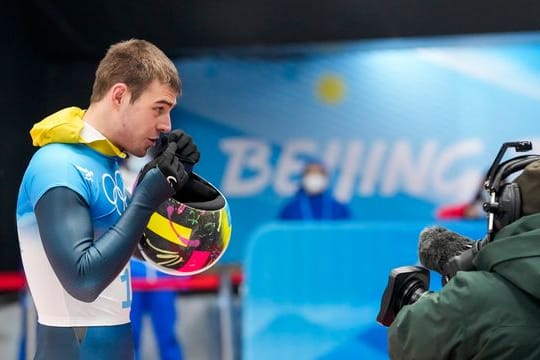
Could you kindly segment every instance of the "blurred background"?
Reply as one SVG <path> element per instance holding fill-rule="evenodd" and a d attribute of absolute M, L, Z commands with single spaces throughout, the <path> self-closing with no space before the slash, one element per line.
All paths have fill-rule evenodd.
<path fill-rule="evenodd" d="M 65 106 L 87 107 L 96 65 L 111 43 L 135 37 L 149 40 L 161 48 L 177 64 L 185 91 L 173 113 L 173 125 L 192 134 L 203 155 L 195 170 L 219 188 L 228 199 L 234 228 L 228 250 L 215 267 L 205 273 L 172 282 L 178 313 L 176 329 L 185 359 L 386 359 L 386 329 L 374 321 L 391 268 L 417 263 L 418 234 L 426 225 L 441 224 L 476 239 L 483 237 L 487 224 L 481 215 L 466 218 L 464 208 L 472 204 L 484 175 L 503 141 L 531 140 L 535 152 L 540 144 L 540 17 L 540 4 L 530 1 L 485 1 L 419 2 L 363 0 L 305 1 L 301 0 L 247 1 L 69 1 L 5 1 L 0 16 L 2 86 L 0 100 L 2 134 L 0 176 L 0 246 L 0 350 L 5 358 L 17 358 L 24 312 L 20 301 L 23 284 L 15 224 L 15 205 L 18 185 L 33 150 L 28 132 L 34 122 Z M 323 164 L 328 176 L 328 195 L 347 207 L 351 216 L 339 220 L 306 216 L 291 220 L 279 215 L 303 182 L 303 167 L 314 160 Z M 143 334 L 143 358 L 160 359 L 151 326 Z M 432 288 L 436 289 L 441 281 L 433 273 Z M 160 288 L 154 284 L 143 291 Z"/>

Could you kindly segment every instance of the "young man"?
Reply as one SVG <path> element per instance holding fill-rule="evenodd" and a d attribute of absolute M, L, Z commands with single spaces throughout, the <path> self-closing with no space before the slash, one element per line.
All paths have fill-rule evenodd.
<path fill-rule="evenodd" d="M 36 359 L 133 359 L 133 344 L 129 318 L 131 298 L 129 260 L 150 217 L 160 204 L 182 188 L 188 177 L 182 163 L 193 165 L 200 158 L 197 148 L 188 135 L 178 132 L 169 137 L 165 150 L 149 164 L 130 202 L 120 174 L 118 160 L 128 153 L 141 157 L 157 142 L 161 134 L 171 131 L 170 112 L 181 92 L 181 83 L 175 66 L 162 51 L 147 41 L 134 39 L 112 45 L 98 66 L 89 107 L 86 111 L 73 107 L 61 110 L 36 124 L 30 132 L 35 146 L 41 147 L 31 159 L 20 186 L 17 208 L 17 224 L 24 270 L 38 314 L 38 333 Z"/>

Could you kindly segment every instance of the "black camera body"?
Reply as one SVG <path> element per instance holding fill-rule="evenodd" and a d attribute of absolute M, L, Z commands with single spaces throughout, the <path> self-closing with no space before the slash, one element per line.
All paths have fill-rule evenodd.
<path fill-rule="evenodd" d="M 384 292 L 379 313 L 376 321 L 385 326 L 390 326 L 401 309 L 405 305 L 411 304 L 418 300 L 421 295 L 429 289 L 430 279 L 430 274 L 428 269 L 420 266 L 404 266 L 393 269 L 390 274 L 387 286 Z"/>

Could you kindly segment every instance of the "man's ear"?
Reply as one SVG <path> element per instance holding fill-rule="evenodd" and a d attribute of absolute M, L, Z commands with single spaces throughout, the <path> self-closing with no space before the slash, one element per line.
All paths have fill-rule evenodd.
<path fill-rule="evenodd" d="M 129 101 L 129 91 L 127 85 L 124 83 L 116 83 L 111 87 L 110 94 L 110 98 L 112 103 L 114 107 L 119 107 L 123 101 L 124 102 Z"/>

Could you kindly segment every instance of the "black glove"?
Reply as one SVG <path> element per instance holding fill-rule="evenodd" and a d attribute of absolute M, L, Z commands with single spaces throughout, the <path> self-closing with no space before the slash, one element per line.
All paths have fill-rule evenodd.
<path fill-rule="evenodd" d="M 166 178 L 176 192 L 178 192 L 185 184 L 188 181 L 189 177 L 180 159 L 176 156 L 177 146 L 176 142 L 170 142 L 164 151 L 144 166 L 139 176 L 139 182 L 143 179 L 144 175 L 153 168 L 157 167 Z"/>
<path fill-rule="evenodd" d="M 169 133 L 167 140 L 168 144 L 172 143 L 176 143 L 177 147 L 176 154 L 182 163 L 186 165 L 191 165 L 191 167 L 199 161 L 200 157 L 200 153 L 191 136 L 179 129 L 176 129 Z"/>

